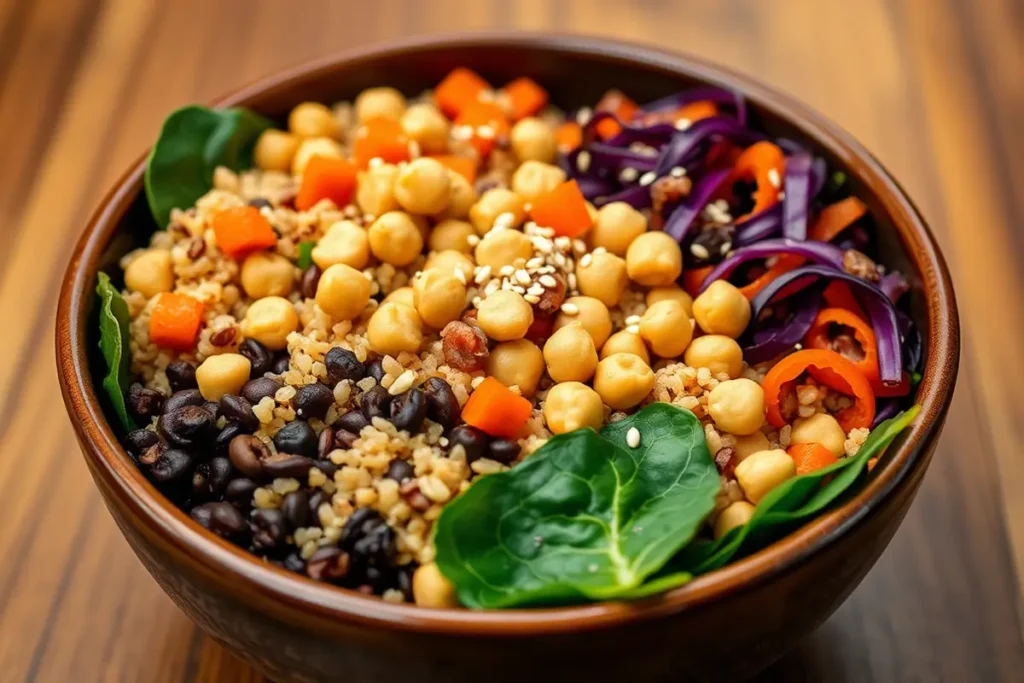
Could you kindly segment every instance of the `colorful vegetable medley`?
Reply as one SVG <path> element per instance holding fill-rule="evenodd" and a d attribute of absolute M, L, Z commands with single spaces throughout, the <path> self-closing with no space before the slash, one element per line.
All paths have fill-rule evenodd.
<path fill-rule="evenodd" d="M 763 133 L 741 95 L 713 87 L 694 88 L 642 105 L 613 89 L 590 108 L 558 110 L 542 85 L 523 77 L 497 88 L 469 69 L 457 68 L 432 90 L 410 99 L 388 86 L 364 90 L 352 103 L 301 103 L 280 123 L 243 109 L 182 108 L 168 117 L 148 160 L 144 188 L 157 227 L 146 247 L 124 255 L 121 274 L 99 275 L 99 340 L 109 371 L 101 385 L 124 429 L 124 446 L 147 478 L 202 526 L 277 566 L 327 583 L 430 607 L 502 608 L 653 596 L 764 547 L 845 499 L 865 482 L 876 460 L 919 412 L 910 399 L 921 363 L 921 339 L 901 304 L 908 280 L 873 259 L 875 225 L 843 175 L 802 144 Z"/>

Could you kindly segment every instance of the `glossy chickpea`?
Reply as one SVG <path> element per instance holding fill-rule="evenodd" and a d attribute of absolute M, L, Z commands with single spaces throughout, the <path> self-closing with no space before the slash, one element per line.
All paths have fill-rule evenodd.
<path fill-rule="evenodd" d="M 412 286 L 405 286 L 394 290 L 390 293 L 382 300 L 381 304 L 392 302 L 404 304 L 415 308 L 415 294 Z"/>
<path fill-rule="evenodd" d="M 197 368 L 195 374 L 197 384 L 201 394 L 207 401 L 217 401 L 226 394 L 237 394 L 249 379 L 251 364 L 247 357 L 232 352 L 208 357 Z"/>
<path fill-rule="evenodd" d="M 654 354 L 663 358 L 674 358 L 682 354 L 690 343 L 693 329 L 692 322 L 681 305 L 675 301 L 668 300 L 657 303 L 645 311 L 639 324 L 640 335 Z"/>
<path fill-rule="evenodd" d="M 292 174 L 298 176 L 302 175 L 309 160 L 315 156 L 324 156 L 332 158 L 344 158 L 344 153 L 342 148 L 338 142 L 330 138 L 320 137 L 304 139 L 300 142 L 292 160 L 291 168 Z"/>
<path fill-rule="evenodd" d="M 413 280 L 414 305 L 421 318 L 427 325 L 436 329 L 440 329 L 453 320 L 458 319 L 465 307 L 466 301 L 466 285 L 453 274 L 439 269 L 427 269 Z"/>
<path fill-rule="evenodd" d="M 516 230 L 507 229 L 489 232 L 476 246 L 474 252 L 476 263 L 480 266 L 490 266 L 495 274 L 504 266 L 513 265 L 517 259 L 527 260 L 533 256 L 533 244 L 525 234 Z"/>
<path fill-rule="evenodd" d="M 475 191 L 466 178 L 459 173 L 449 170 L 449 200 L 445 209 L 432 217 L 436 220 L 455 219 L 464 219 L 468 218 L 470 210 L 476 200 L 476 195 Z"/>
<path fill-rule="evenodd" d="M 362 91 L 357 97 L 354 104 L 357 122 L 361 124 L 376 118 L 384 118 L 399 121 L 406 108 L 406 101 L 402 93 L 392 87 L 374 87 Z"/>
<path fill-rule="evenodd" d="M 424 268 L 429 269 L 433 268 L 452 273 L 460 270 L 467 283 L 472 281 L 475 270 L 475 266 L 474 262 L 470 257 L 463 253 L 455 250 L 448 249 L 440 252 L 432 252 L 426 260 Z"/>
<path fill-rule="evenodd" d="M 604 415 L 604 407 L 600 395 L 593 389 L 582 383 L 570 381 L 557 384 L 548 391 L 543 406 L 543 414 L 549 430 L 556 435 L 587 427 L 597 430 L 602 426 Z"/>
<path fill-rule="evenodd" d="M 337 264 L 344 264 L 359 270 L 367 266 L 370 256 L 369 238 L 365 229 L 350 220 L 341 220 L 332 224 L 311 251 L 312 260 L 323 270 Z"/>
<path fill-rule="evenodd" d="M 625 261 L 620 257 L 608 252 L 597 252 L 583 257 L 577 263 L 575 272 L 579 290 L 583 295 L 592 297 L 597 299 L 609 307 L 616 306 L 629 284 L 629 278 L 627 272 Z"/>
<path fill-rule="evenodd" d="M 846 435 L 843 429 L 834 417 L 825 413 L 817 413 L 806 418 L 797 419 L 792 426 L 791 439 L 791 444 L 809 444 L 814 443 L 822 445 L 838 458 L 844 456 Z"/>
<path fill-rule="evenodd" d="M 612 333 L 612 321 L 607 307 L 600 301 L 591 297 L 579 296 L 569 298 L 564 301 L 562 308 L 555 320 L 554 331 L 574 322 L 579 322 L 592 337 L 596 348 L 601 347 Z M 567 310 L 574 311 L 570 315 Z"/>
<path fill-rule="evenodd" d="M 289 131 L 294 135 L 300 138 L 311 138 L 324 137 L 338 139 L 341 133 L 340 127 L 331 110 L 326 106 L 317 102 L 303 102 L 293 108 L 289 115 L 288 122 Z"/>
<path fill-rule="evenodd" d="M 639 334 L 625 330 L 620 330 L 609 337 L 602 347 L 600 353 L 600 358 L 603 359 L 615 353 L 633 353 L 642 359 L 645 363 L 650 364 L 650 358 L 647 347 Z"/>
<path fill-rule="evenodd" d="M 693 305 L 693 314 L 698 324 L 704 332 L 711 334 L 720 334 L 735 338 L 742 334 L 750 321 L 751 311 L 749 301 L 734 285 L 724 280 L 717 280 L 695 299 Z"/>
<path fill-rule="evenodd" d="M 516 228 L 522 223 L 526 216 L 524 199 L 516 193 L 504 188 L 493 188 L 483 193 L 469 211 L 470 220 L 479 235 L 485 235 L 492 230 L 498 217 L 508 213 L 512 217 L 507 223 L 507 227 Z"/>
<path fill-rule="evenodd" d="M 174 273 L 170 251 L 159 249 L 147 249 L 138 254 L 128 265 L 124 273 L 124 278 L 127 289 L 140 293 L 148 299 L 165 292 L 171 292 L 174 288 Z"/>
<path fill-rule="evenodd" d="M 344 264 L 335 264 L 324 270 L 318 284 L 315 297 L 316 304 L 326 313 L 340 320 L 351 320 L 357 318 L 367 306 L 371 293 L 371 284 L 362 272 Z"/>
<path fill-rule="evenodd" d="M 358 173 L 355 199 L 357 204 L 363 212 L 375 216 L 380 216 L 390 211 L 399 210 L 399 204 L 395 196 L 395 188 L 399 173 L 398 166 L 391 164 L 378 164 Z"/>
<path fill-rule="evenodd" d="M 724 509 L 719 515 L 714 524 L 714 537 L 716 540 L 722 537 L 730 531 L 735 528 L 743 526 L 749 522 L 755 509 L 754 505 L 746 501 L 736 501 Z"/>
<path fill-rule="evenodd" d="M 706 367 L 714 374 L 725 373 L 732 379 L 738 377 L 742 369 L 743 359 L 742 350 L 738 343 L 733 339 L 724 335 L 709 334 L 692 339 L 686 351 L 684 356 L 685 364 L 695 368 Z"/>
<path fill-rule="evenodd" d="M 448 148 L 449 126 L 448 119 L 432 104 L 421 103 L 412 105 L 402 114 L 400 122 L 403 131 L 409 139 L 414 141 L 420 146 L 422 154 L 438 154 L 446 152 Z"/>
<path fill-rule="evenodd" d="M 669 235 L 660 231 L 642 233 L 630 243 L 626 253 L 626 263 L 630 279 L 643 286 L 662 286 L 672 284 L 681 275 L 683 265 L 682 254 L 679 244 Z"/>
<path fill-rule="evenodd" d="M 508 341 L 523 338 L 534 320 L 532 308 L 521 295 L 510 290 L 500 290 L 487 296 L 480 302 L 477 319 L 479 325 L 487 336 L 497 341 Z"/>
<path fill-rule="evenodd" d="M 565 171 L 554 165 L 537 161 L 524 161 L 513 174 L 511 182 L 511 187 L 514 192 L 528 202 L 532 202 L 538 197 L 552 190 L 567 179 Z"/>
<path fill-rule="evenodd" d="M 593 339 L 578 321 L 564 326 L 555 331 L 544 345 L 543 354 L 548 373 L 556 382 L 587 381 L 593 376 L 599 361 Z"/>
<path fill-rule="evenodd" d="M 510 140 L 513 151 L 520 162 L 535 161 L 546 163 L 552 163 L 555 158 L 557 149 L 554 131 L 550 126 L 540 119 L 535 117 L 526 117 L 517 122 L 512 128 L 510 134 Z"/>
<path fill-rule="evenodd" d="M 389 302 L 380 306 L 370 318 L 367 329 L 367 339 L 372 349 L 377 353 L 395 356 L 403 352 L 416 353 L 423 341 L 421 318 L 414 308 L 401 303 Z"/>
<path fill-rule="evenodd" d="M 544 360 L 541 350 L 526 338 L 498 343 L 490 352 L 486 362 L 486 374 L 494 377 L 507 386 L 517 386 L 523 396 L 530 397 L 534 395 L 544 371 Z"/>
<path fill-rule="evenodd" d="M 645 299 L 646 305 L 649 307 L 660 301 L 668 299 L 678 301 L 683 307 L 687 314 L 692 318 L 693 316 L 693 299 L 687 292 L 675 284 L 671 284 L 652 288 L 647 293 Z"/>
<path fill-rule="evenodd" d="M 375 220 L 369 228 L 368 235 L 370 248 L 374 256 L 386 263 L 397 266 L 404 266 L 414 261 L 423 249 L 423 237 L 419 228 L 409 215 L 400 211 L 392 211 L 384 214 Z"/>
<path fill-rule="evenodd" d="M 608 252 L 621 256 L 625 256 L 630 245 L 635 239 L 647 231 L 647 218 L 641 213 L 625 202 L 613 202 L 603 206 L 597 211 L 593 226 L 588 236 L 591 247 L 595 248 L 604 247 Z"/>
<path fill-rule="evenodd" d="M 765 435 L 760 431 L 756 431 L 748 435 L 735 436 L 734 451 L 734 456 L 736 463 L 741 462 L 752 454 L 759 451 L 771 449 L 770 443 Z"/>
<path fill-rule="evenodd" d="M 420 157 L 408 163 L 400 170 L 394 188 L 394 195 L 400 205 L 409 212 L 422 215 L 431 215 L 439 213 L 447 207 L 450 194 L 450 184 L 449 171 L 437 160 L 427 157 Z"/>
<path fill-rule="evenodd" d="M 796 475 L 796 469 L 794 459 L 783 450 L 777 449 L 761 451 L 754 453 L 735 466 L 736 479 L 748 501 L 756 505 L 769 492 L 780 484 Z"/>
<path fill-rule="evenodd" d="M 241 324 L 241 330 L 244 337 L 253 338 L 271 350 L 281 350 L 287 347 L 287 335 L 299 328 L 299 318 L 291 302 L 281 297 L 271 296 L 256 300 L 250 305 Z"/>
<path fill-rule="evenodd" d="M 412 585 L 414 600 L 416 605 L 429 608 L 457 608 L 459 604 L 454 586 L 440 571 L 436 564 L 432 562 L 418 567 L 413 574 Z"/>
<path fill-rule="evenodd" d="M 469 237 L 476 234 L 472 225 L 466 221 L 455 219 L 446 219 L 437 224 L 430 233 L 427 240 L 428 248 L 432 251 L 452 250 L 468 254 L 472 251 L 472 247 L 469 243 Z"/>
<path fill-rule="evenodd" d="M 634 354 L 628 353 L 617 353 L 609 356 L 598 363 L 593 382 L 594 388 L 604 403 L 617 410 L 624 410 L 634 407 L 643 401 L 655 386 L 655 376 L 650 367 Z"/>
<path fill-rule="evenodd" d="M 759 430 L 764 421 L 764 394 L 762 388 L 754 381 L 744 378 L 739 378 L 718 383 L 709 393 L 707 404 L 708 412 L 719 429 L 737 435 L 747 435 Z"/>
<path fill-rule="evenodd" d="M 264 251 L 257 251 L 246 256 L 240 269 L 240 281 L 247 295 L 254 299 L 270 296 L 286 297 L 291 291 L 294 283 L 295 267 L 288 259 L 276 253 Z"/>
<path fill-rule="evenodd" d="M 292 163 L 300 144 L 300 138 L 287 132 L 274 129 L 269 129 L 260 134 L 254 149 L 254 160 L 258 168 L 265 171 L 273 170 L 274 171 L 289 172 L 292 167 Z"/>

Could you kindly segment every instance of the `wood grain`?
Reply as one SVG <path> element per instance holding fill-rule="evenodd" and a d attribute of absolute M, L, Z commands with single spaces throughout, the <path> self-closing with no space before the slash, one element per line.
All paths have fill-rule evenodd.
<path fill-rule="evenodd" d="M 942 442 L 916 502 L 885 556 L 837 614 L 757 681 L 1012 681 L 1024 670 L 1019 569 L 1024 565 L 1024 469 L 1017 452 L 1024 437 L 1024 361 L 1019 353 L 1024 331 L 1024 194 L 1024 50 L 1024 6 L 1015 0 L 876 0 L 857 2 L 724 0 L 720 2 L 487 0 L 384 0 L 374 3 L 176 0 L 0 0 L 0 124 L 5 182 L 0 184 L 0 316 L 11 322 L 0 344 L 0 480 L 6 484 L 0 535 L 0 677 L 5 681 L 242 682 L 262 679 L 193 627 L 141 568 L 98 500 L 61 409 L 52 362 L 52 320 L 57 283 L 72 243 L 106 186 L 151 142 L 165 113 L 186 102 L 206 100 L 247 80 L 332 50 L 400 35 L 445 30 L 511 27 L 609 34 L 695 53 L 750 73 L 791 92 L 839 122 L 875 152 L 914 197 L 942 241 L 957 285 L 965 342 L 961 380 Z"/>

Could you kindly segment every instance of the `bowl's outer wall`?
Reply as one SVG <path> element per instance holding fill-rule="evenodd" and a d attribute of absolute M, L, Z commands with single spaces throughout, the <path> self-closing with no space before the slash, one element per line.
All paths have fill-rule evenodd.
<path fill-rule="evenodd" d="M 128 235 L 140 208 L 140 167 L 134 168 L 105 201 L 89 231 L 106 231 L 105 255 L 82 254 L 87 235 L 72 261 L 58 313 L 58 360 L 62 389 L 90 470 L 115 520 L 148 570 L 183 609 L 212 636 L 277 679 L 305 681 L 512 680 L 532 679 L 663 680 L 684 674 L 687 680 L 731 680 L 751 674 L 774 660 L 830 615 L 871 567 L 897 529 L 921 481 L 947 409 L 959 357 L 956 312 L 945 267 L 922 223 L 909 208 L 900 235 L 883 233 L 879 244 L 887 262 L 915 275 L 912 314 L 930 342 L 939 336 L 945 355 L 926 371 L 926 381 L 937 387 L 910 451 L 900 449 L 902 469 L 877 486 L 864 504 L 832 514 L 789 539 L 787 553 L 755 573 L 733 566 L 716 585 L 708 576 L 683 589 L 688 599 L 652 600 L 636 607 L 602 606 L 568 624 L 548 611 L 532 625 L 545 635 L 536 637 L 523 616 L 489 625 L 479 622 L 439 627 L 435 612 L 373 620 L 366 600 L 334 591 L 328 600 L 292 578 L 285 583 L 247 558 L 232 557 L 203 530 L 190 528 L 184 536 L 174 510 L 153 518 L 153 492 L 120 449 L 112 448 L 91 422 L 100 413 L 90 387 L 72 387 L 80 359 L 95 340 L 68 327 L 83 326 L 97 267 L 104 267 L 133 240 Z M 536 37 L 477 40 L 444 40 L 425 47 L 421 38 L 414 59 L 404 50 L 369 51 L 294 72 L 293 76 L 241 91 L 230 99 L 281 119 L 297 101 L 346 99 L 370 85 L 393 84 L 412 94 L 432 86 L 453 66 L 467 64 L 499 83 L 524 74 L 550 85 L 557 103 L 571 107 L 594 102 L 607 86 L 625 86 L 638 99 L 653 98 L 701 81 L 706 74 L 729 78 L 711 67 L 659 52 L 643 52 L 643 61 L 631 61 L 632 48 L 589 39 Z M 768 109 L 759 118 L 774 134 L 819 137 L 818 123 L 802 121 L 802 130 Z M 295 586 L 296 598 L 244 592 L 257 575 L 270 575 L 267 584 Z M 865 162 L 848 149 L 818 149 L 831 163 L 857 171 Z M 899 202 L 884 199 L 875 188 L 857 186 L 876 215 L 886 215 Z M 797 105 L 760 90 L 776 110 L 811 116 Z M 942 301 L 949 329 L 936 327 L 936 298 Z M 212 557 L 239 572 L 235 577 Z"/>

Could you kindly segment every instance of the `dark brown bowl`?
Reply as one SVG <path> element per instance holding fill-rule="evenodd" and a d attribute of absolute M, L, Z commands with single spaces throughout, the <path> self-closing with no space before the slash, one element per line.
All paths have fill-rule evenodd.
<path fill-rule="evenodd" d="M 570 107 L 594 102 L 607 87 L 620 87 L 642 102 L 697 83 L 724 86 L 744 92 L 757 119 L 771 132 L 806 140 L 835 167 L 845 169 L 882 227 L 879 238 L 884 261 L 913 275 L 912 313 L 925 338 L 926 363 L 917 399 L 924 409 L 915 426 L 899 440 L 869 483 L 850 501 L 766 549 L 657 598 L 631 604 L 609 603 L 569 608 L 484 612 L 428 609 L 393 604 L 314 582 L 268 565 L 201 528 L 149 485 L 121 447 L 94 389 L 102 370 L 90 325 L 97 270 L 112 267 L 131 244 L 130 224 L 150 225 L 142 192 L 143 161 L 136 163 L 113 187 L 89 222 L 75 250 L 64 279 L 57 316 L 57 360 L 63 396 L 90 471 L 119 527 L 147 569 L 182 609 L 218 641 L 278 680 L 442 681 L 603 680 L 735 680 L 763 668 L 827 618 L 850 593 L 881 554 L 906 512 L 926 470 L 950 402 L 960 356 L 958 317 L 948 270 L 929 230 L 901 188 L 863 147 L 840 128 L 800 103 L 745 77 L 693 58 L 604 39 L 565 36 L 502 33 L 415 38 L 342 53 L 275 75 L 221 99 L 219 105 L 243 104 L 281 120 L 298 101 L 348 99 L 367 86 L 389 84 L 414 94 L 431 86 L 457 65 L 468 65 L 498 84 L 525 74 L 547 85 L 558 104 Z"/>

